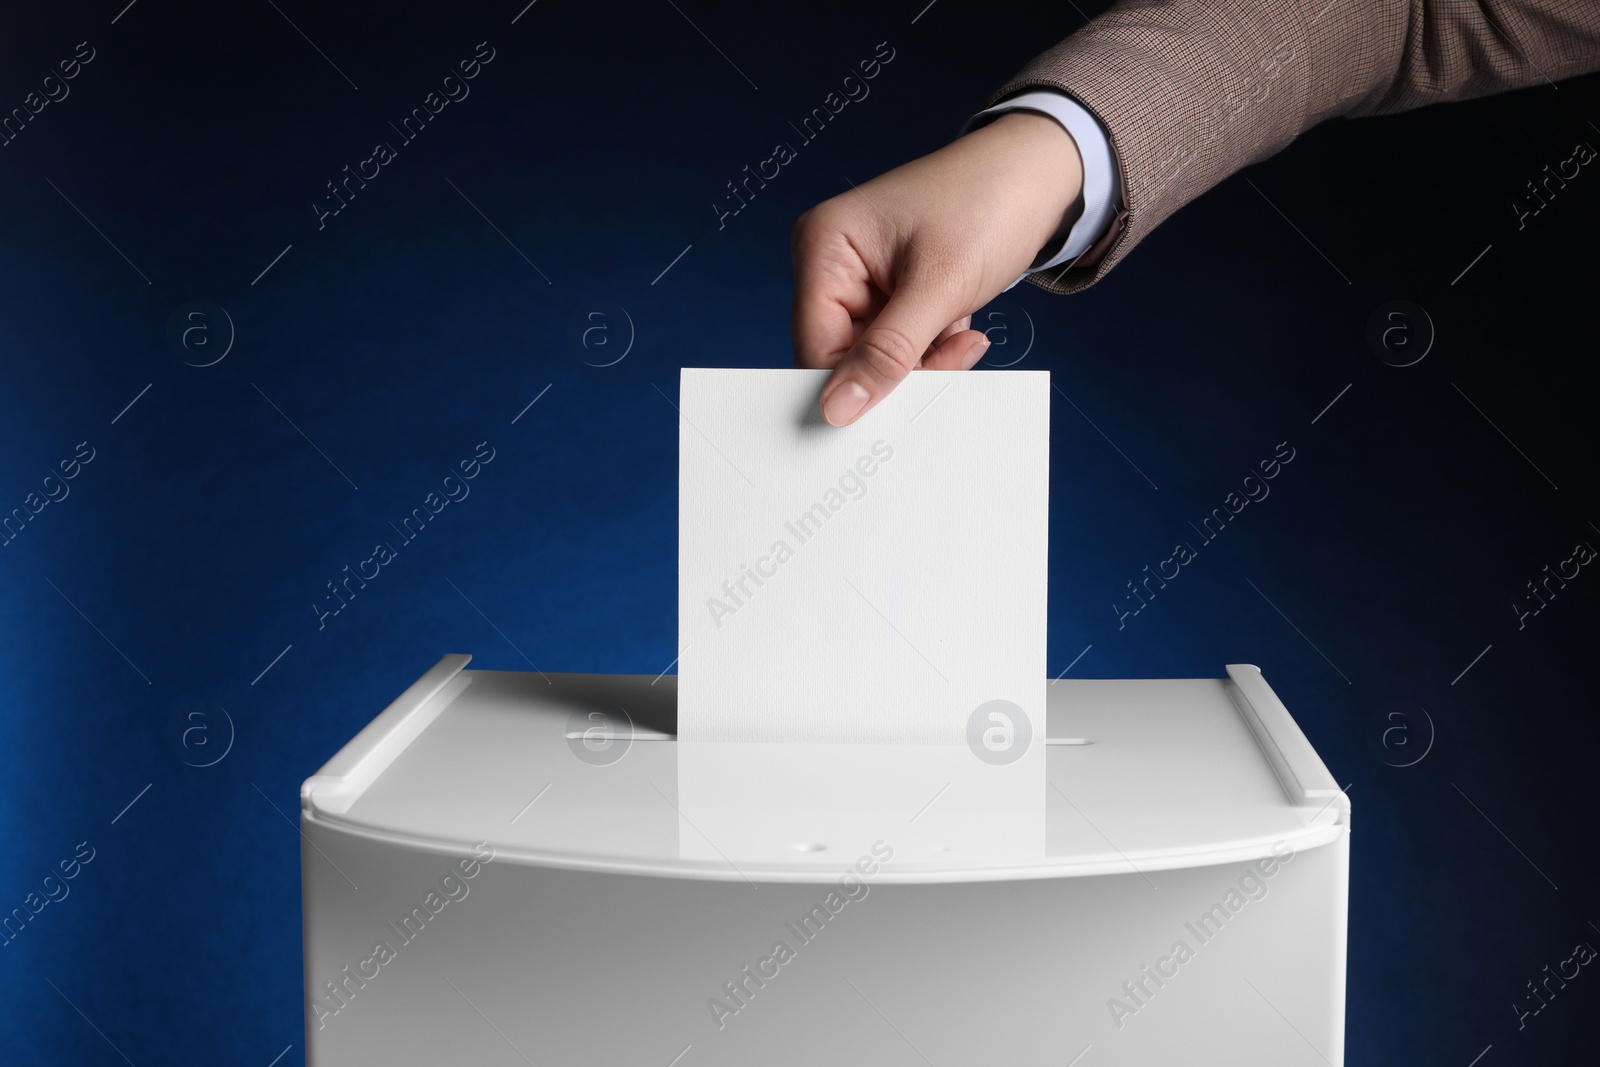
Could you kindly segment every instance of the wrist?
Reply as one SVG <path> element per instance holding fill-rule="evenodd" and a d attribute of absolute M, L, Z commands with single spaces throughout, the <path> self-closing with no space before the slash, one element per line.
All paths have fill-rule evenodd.
<path fill-rule="evenodd" d="M 985 141 L 1015 164 L 1007 182 L 1030 208 L 1029 215 L 1037 221 L 1035 251 L 1064 238 L 1081 209 L 1084 169 L 1082 157 L 1075 139 L 1060 122 L 1042 112 L 1019 110 L 998 115 L 993 121 L 967 135 Z"/>

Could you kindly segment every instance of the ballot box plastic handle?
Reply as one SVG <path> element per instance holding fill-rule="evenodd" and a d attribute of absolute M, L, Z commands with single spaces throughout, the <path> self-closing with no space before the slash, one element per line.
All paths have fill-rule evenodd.
<path fill-rule="evenodd" d="M 1350 805 L 1349 800 L 1287 709 L 1266 681 L 1258 667 L 1247 664 L 1229 664 L 1226 670 L 1235 687 L 1240 711 L 1292 803 L 1299 807 L 1314 809 L 1308 814 L 1314 822 L 1328 816 L 1330 821 L 1348 825 Z"/>
<path fill-rule="evenodd" d="M 446 654 L 353 738 L 313 776 L 304 781 L 301 790 L 302 810 L 309 814 L 313 806 L 330 813 L 343 814 L 410 743 L 432 722 L 444 705 L 433 700 L 472 660 L 469 654 Z"/>

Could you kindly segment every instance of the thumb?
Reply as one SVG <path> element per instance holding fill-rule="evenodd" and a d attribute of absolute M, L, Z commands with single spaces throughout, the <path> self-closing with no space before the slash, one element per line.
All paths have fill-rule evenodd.
<path fill-rule="evenodd" d="M 968 312 L 954 294 L 913 276 L 903 279 L 885 306 L 836 366 L 819 399 L 824 418 L 835 427 L 851 424 L 891 392 L 915 368 L 941 331 Z"/>

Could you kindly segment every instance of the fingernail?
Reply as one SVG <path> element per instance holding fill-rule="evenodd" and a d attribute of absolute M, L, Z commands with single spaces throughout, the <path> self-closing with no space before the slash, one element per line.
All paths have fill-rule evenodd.
<path fill-rule="evenodd" d="M 986 335 L 981 335 L 970 347 L 965 358 L 966 365 L 969 369 L 981 359 L 992 343 Z"/>
<path fill-rule="evenodd" d="M 869 395 L 861 385 L 853 381 L 846 381 L 835 389 L 823 402 L 823 415 L 828 422 L 835 426 L 844 426 L 853 420 L 861 411 L 869 399 Z"/>

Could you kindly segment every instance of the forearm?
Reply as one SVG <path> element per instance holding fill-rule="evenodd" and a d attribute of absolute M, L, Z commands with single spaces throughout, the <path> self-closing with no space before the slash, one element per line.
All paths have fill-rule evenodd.
<path fill-rule="evenodd" d="M 1278 0 L 1254 4 L 1233 0 L 1182 0 L 1169 4 L 1121 3 L 1034 61 L 992 97 L 992 102 L 1040 87 L 1064 92 L 1095 114 L 1108 132 L 1118 165 L 1123 209 L 1098 247 L 1072 269 L 1035 278 L 1057 292 L 1078 290 L 1094 282 L 1166 217 L 1240 168 L 1274 154 L 1308 128 L 1334 115 L 1389 112 L 1551 80 L 1600 66 L 1600 4 L 1585 0 L 1552 3 L 1442 4 L 1418 0 Z"/>

